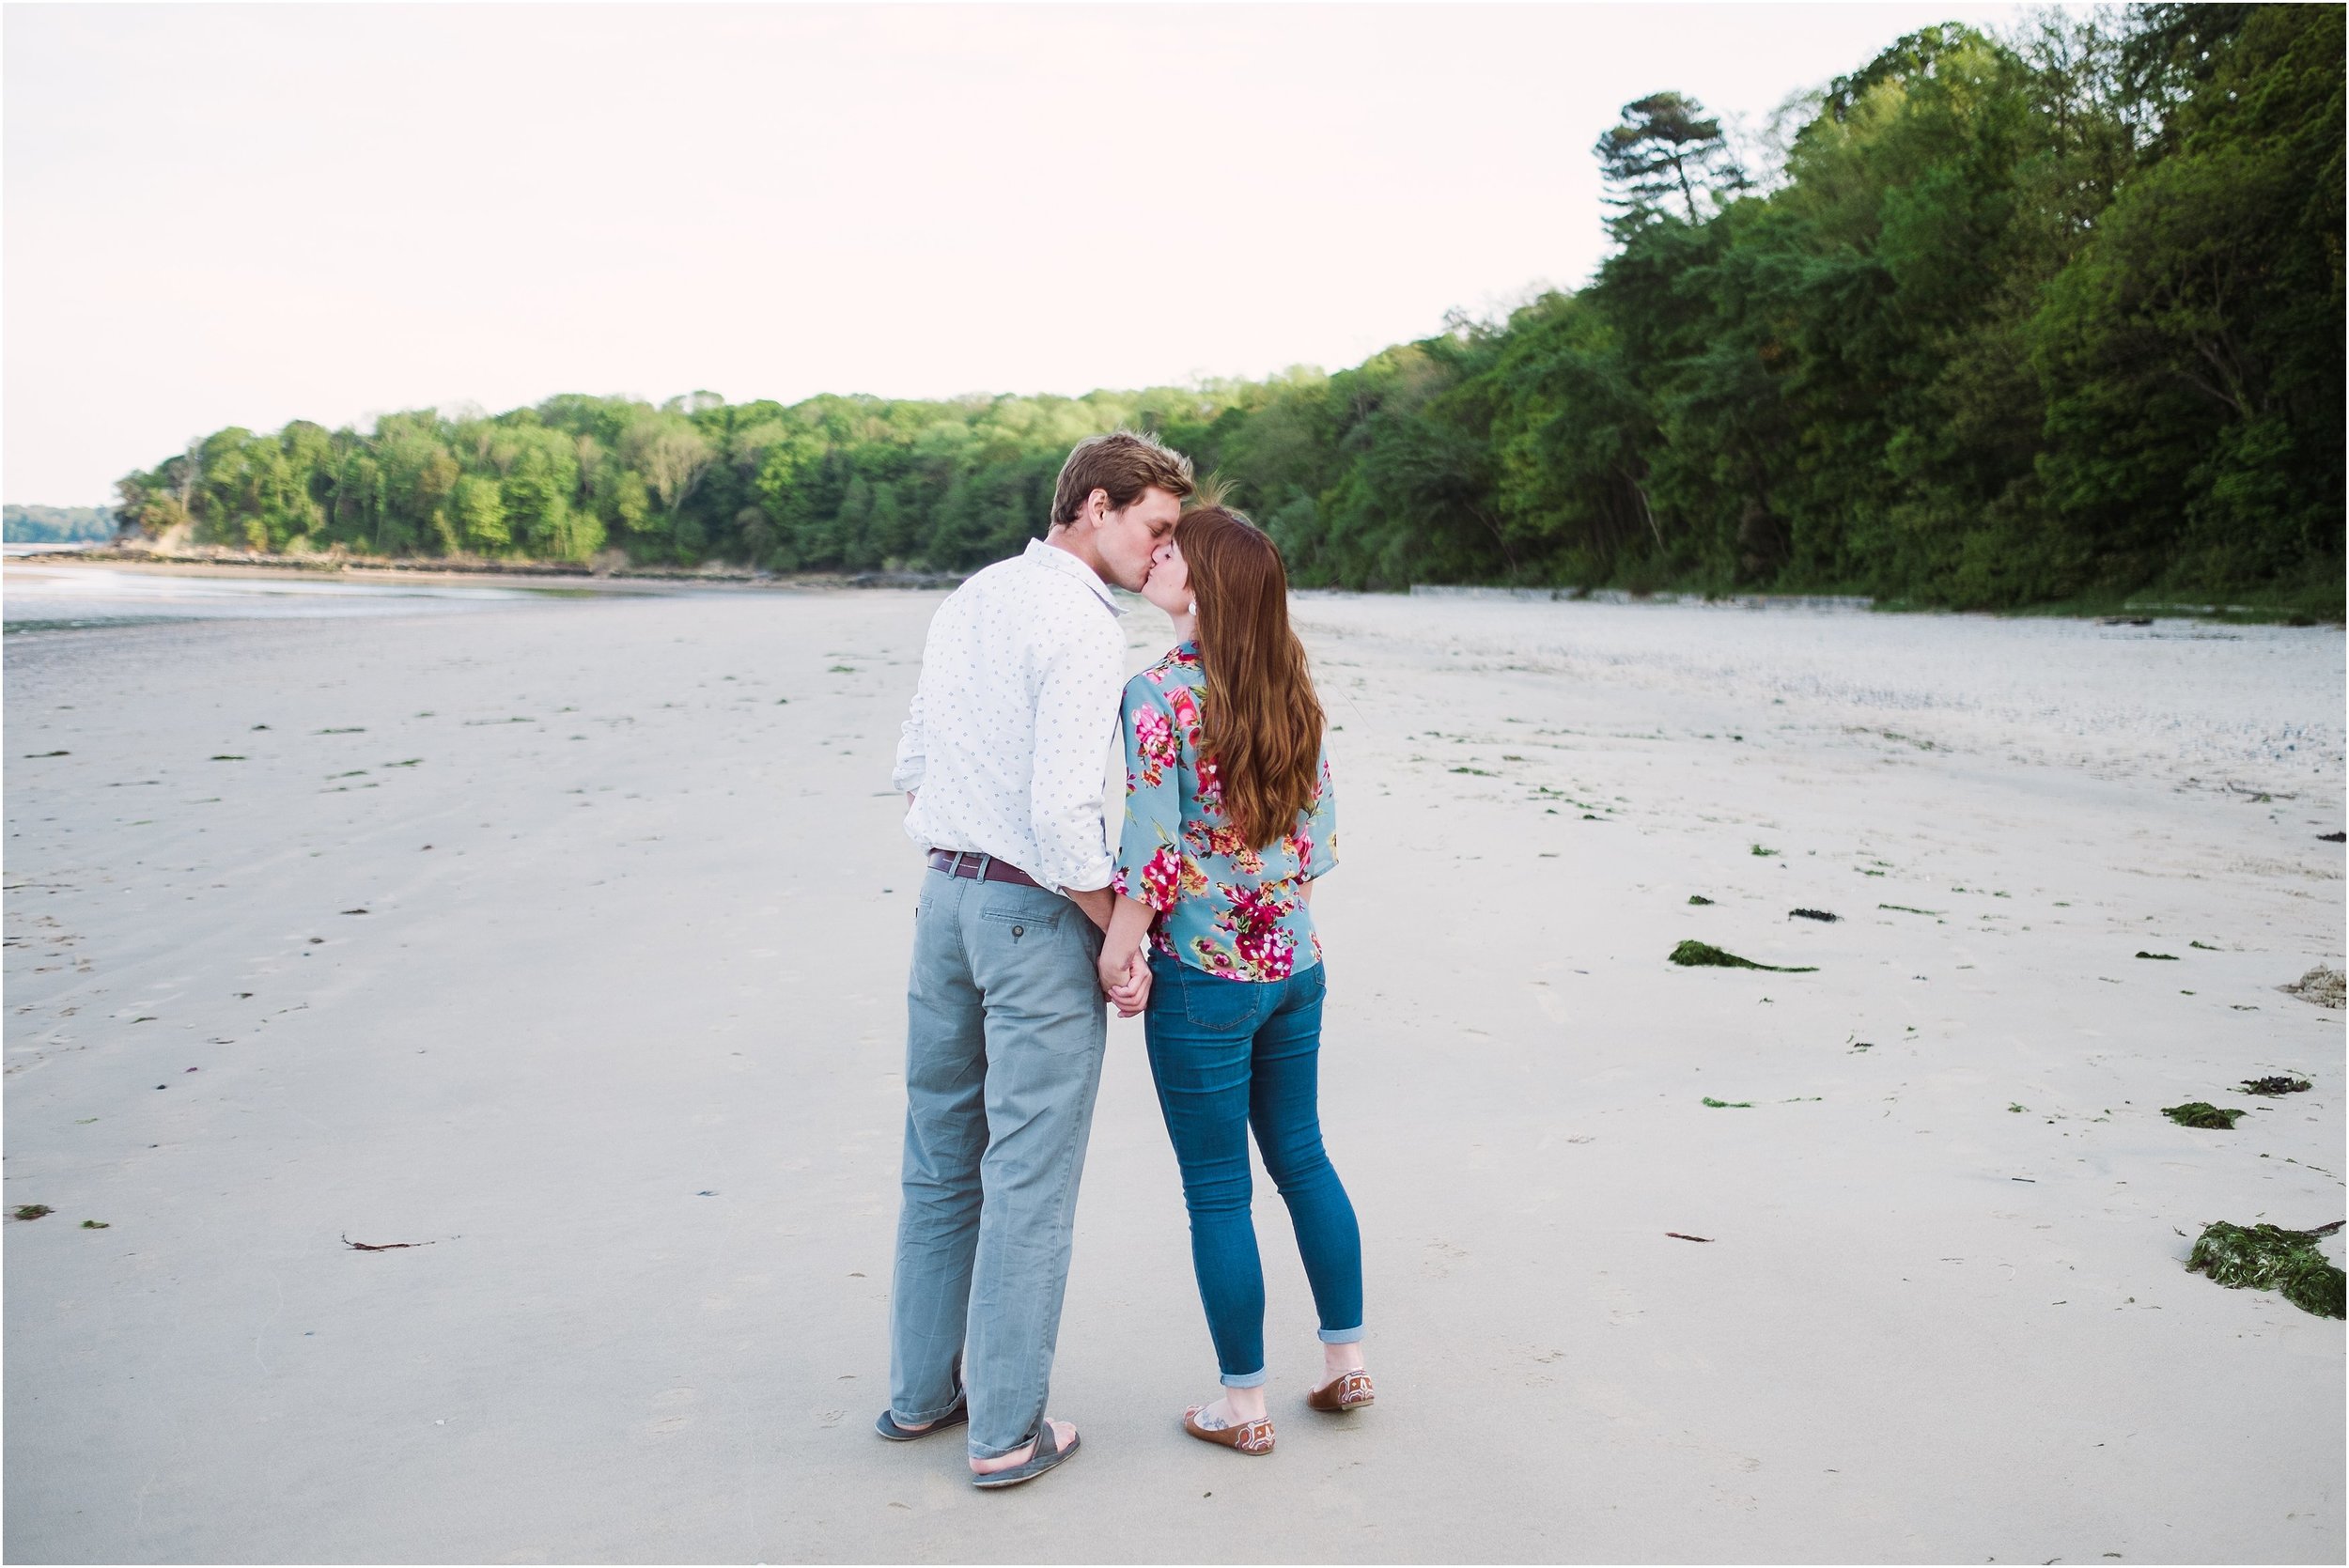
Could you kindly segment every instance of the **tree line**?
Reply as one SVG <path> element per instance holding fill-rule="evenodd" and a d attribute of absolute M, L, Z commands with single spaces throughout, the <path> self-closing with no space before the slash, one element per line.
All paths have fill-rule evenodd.
<path fill-rule="evenodd" d="M 114 512 L 104 507 L 68 507 L 9 504 L 0 508 L 0 536 L 8 543 L 56 543 L 101 541 L 113 538 L 117 531 Z"/>
<path fill-rule="evenodd" d="M 1299 583 L 1395 588 L 1414 582 L 1868 593 L 1913 603 L 1995 609 L 2151 594 L 2257 601 L 2339 615 L 2343 566 L 2342 8 L 2157 3 L 2117 13 L 2046 13 L 2003 39 L 1954 24 L 1921 29 L 1786 111 L 1757 148 L 1677 92 L 1639 99 L 1597 140 L 1615 247 L 1587 286 L 1385 350 L 1349 370 L 1130 392 L 928 402 L 827 395 L 788 406 L 697 394 L 662 404 L 568 395 L 495 416 L 427 411 L 385 416 L 367 433 L 297 421 L 275 434 L 223 429 L 118 487 L 127 527 L 256 549 L 583 561 L 614 550 L 641 564 L 735 562 L 775 570 L 971 569 L 1042 531 L 1057 466 L 1076 439 L 1122 425 L 1153 430 L 1222 477 L 1282 544 Z"/>

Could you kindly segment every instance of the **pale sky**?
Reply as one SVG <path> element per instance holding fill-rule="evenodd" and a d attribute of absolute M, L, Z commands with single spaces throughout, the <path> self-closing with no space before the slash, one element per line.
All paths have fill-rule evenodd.
<path fill-rule="evenodd" d="M 1788 94 L 1854 69 L 1900 34 L 1942 19 L 2007 27 L 2014 5 L 1848 4 L 1534 6 L 828 7 L 8 5 L 5 9 L 5 292 L 0 294 L 0 493 L 14 503 L 104 505 L 114 479 L 226 424 L 271 431 L 296 416 L 341 426 L 397 409 L 473 402 L 494 412 L 561 392 L 798 399 L 825 390 L 909 396 L 1135 387 L 1315 364 L 1333 370 L 1439 328 L 1448 308 L 1497 314 L 1544 285 L 1577 286 L 1605 252 L 1593 143 L 1626 101 L 1667 87 L 1758 122 Z"/>

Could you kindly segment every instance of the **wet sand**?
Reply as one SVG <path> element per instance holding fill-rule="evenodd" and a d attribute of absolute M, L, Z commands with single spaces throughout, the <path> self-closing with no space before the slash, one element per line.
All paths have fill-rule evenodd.
<path fill-rule="evenodd" d="M 1317 1352 L 1283 1214 L 1260 1182 L 1278 1453 L 1257 1462 L 1184 1439 L 1178 1411 L 1214 1390 L 1175 1179 L 1133 1024 L 1113 1024 L 1052 1401 L 1087 1441 L 1066 1470 L 1018 1493 L 972 1493 L 956 1445 L 879 1443 L 907 939 L 918 867 L 886 775 L 934 593 L 760 593 L 487 605 L 464 613 L 149 625 L 8 639 L 7 1202 L 55 1212 L 7 1225 L 6 1554 L 11 1560 L 2340 1560 L 2343 1554 L 2343 1325 L 2184 1272 L 2189 1239 L 2210 1219 L 2310 1226 L 2343 1217 L 2342 1017 L 2274 988 L 2343 955 L 2340 631 L 1310 597 L 1299 608 L 1334 724 L 1343 863 L 1315 904 L 1331 957 L 1324 1121 L 1365 1227 L 1375 1410 L 1334 1421 L 1299 1406 Z M 1692 938 L 1812 974 L 1673 969 L 1664 955 Z M 2158 1110 L 2191 1098 L 2255 1108 L 2233 1133 L 2175 1127 Z M 2292 1071 L 2314 1090 L 2270 1102 L 2229 1093 L 2239 1079 Z M 1162 622 L 1128 617 L 1138 665 L 1162 647 Z"/>

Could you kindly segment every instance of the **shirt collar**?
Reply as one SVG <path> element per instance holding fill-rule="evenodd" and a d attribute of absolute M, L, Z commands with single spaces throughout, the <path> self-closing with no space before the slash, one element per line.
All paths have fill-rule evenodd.
<path fill-rule="evenodd" d="M 1023 553 L 1024 559 L 1068 575 L 1087 586 L 1113 614 L 1118 613 L 1118 607 L 1109 589 L 1095 572 L 1072 553 L 1037 537 L 1029 541 Z"/>

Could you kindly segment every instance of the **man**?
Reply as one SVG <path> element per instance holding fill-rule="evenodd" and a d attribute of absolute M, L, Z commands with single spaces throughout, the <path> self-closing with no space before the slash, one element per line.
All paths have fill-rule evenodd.
<path fill-rule="evenodd" d="M 876 1423 L 881 1436 L 904 1441 L 967 1422 L 972 1483 L 988 1488 L 1019 1484 L 1062 1463 L 1079 1443 L 1073 1425 L 1045 1419 L 1049 1378 L 1067 1273 L 1074 1210 L 1106 1041 L 1106 1017 L 1095 965 L 1113 904 L 1102 789 L 1126 674 L 1126 645 L 1107 582 L 1138 590 L 1193 486 L 1190 460 L 1144 436 L 1120 430 L 1079 443 L 1058 477 L 1047 537 L 969 579 L 935 613 L 894 779 L 910 795 L 906 831 L 929 853 L 917 912 L 909 992 L 908 1111 L 892 1307 L 892 1403 Z M 1148 969 L 1141 964 L 1112 998 L 1129 1015 L 1147 995 Z"/>

